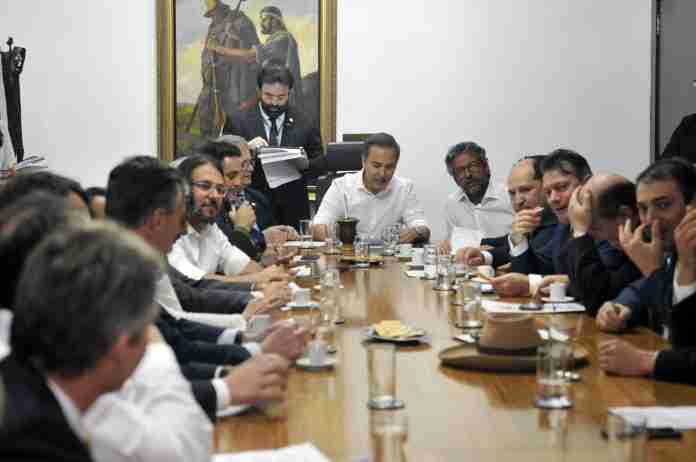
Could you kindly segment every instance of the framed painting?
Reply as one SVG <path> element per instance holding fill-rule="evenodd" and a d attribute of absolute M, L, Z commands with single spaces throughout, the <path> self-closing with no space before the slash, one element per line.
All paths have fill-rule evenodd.
<path fill-rule="evenodd" d="M 234 118 L 257 102 L 256 74 L 262 65 L 270 63 L 287 65 L 296 80 L 291 95 L 291 103 L 319 126 L 324 144 L 335 139 L 336 45 L 336 0 L 157 0 L 158 82 L 158 155 L 166 161 L 189 154 L 203 141 L 220 135 L 225 124 L 234 122 Z"/>

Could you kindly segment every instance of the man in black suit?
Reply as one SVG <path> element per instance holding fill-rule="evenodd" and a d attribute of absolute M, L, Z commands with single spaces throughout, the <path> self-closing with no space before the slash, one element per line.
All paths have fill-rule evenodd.
<path fill-rule="evenodd" d="M 234 134 L 250 140 L 249 144 L 252 149 L 269 146 L 303 147 L 309 159 L 309 168 L 302 173 L 302 177 L 273 189 L 269 186 L 262 165 L 255 169 L 252 178 L 252 187 L 269 198 L 273 206 L 273 215 L 279 224 L 297 227 L 300 220 L 309 218 L 309 205 L 306 187 L 308 178 L 315 178 L 326 170 L 326 162 L 323 152 L 320 133 L 318 127 L 312 126 L 303 113 L 292 109 L 288 103 L 290 92 L 294 84 L 294 79 L 290 71 L 285 66 L 269 65 L 264 67 L 259 71 L 257 82 L 259 89 L 259 102 L 236 118 L 230 119 L 225 128 L 224 133 Z"/>
<path fill-rule="evenodd" d="M 684 117 L 671 136 L 669 141 L 662 154 L 662 158 L 675 157 L 681 157 L 692 163 L 696 163 L 696 114 L 691 114 Z"/>
<path fill-rule="evenodd" d="M 665 262 L 644 279 L 640 280 L 628 287 L 612 302 L 604 303 L 597 316 L 597 324 L 602 331 L 616 332 L 635 325 L 649 326 L 669 339 L 673 348 L 659 351 L 643 350 L 619 339 L 611 339 L 600 344 L 600 366 L 605 370 L 623 375 L 650 375 L 659 380 L 677 381 L 695 384 L 696 346 L 693 333 L 696 328 L 696 238 L 696 211 L 690 205 L 696 197 L 696 169 L 683 159 L 672 158 L 661 160 L 651 165 L 637 177 L 637 203 L 642 224 L 634 232 L 627 227 L 619 233 L 622 247 L 638 267 L 654 267 L 657 261 Z M 652 230 L 649 242 L 643 237 L 645 227 Z"/>
<path fill-rule="evenodd" d="M 102 394 L 118 390 L 135 369 L 144 353 L 148 340 L 147 329 L 158 313 L 152 302 L 157 278 L 162 266 L 162 258 L 140 239 L 118 226 L 102 222 L 102 224 L 57 231 L 36 248 L 25 263 L 18 285 L 11 334 L 12 353 L 0 365 L 8 399 L 5 419 L 0 430 L 0 460 L 16 460 L 91 461 L 87 445 L 90 430 L 82 425 L 82 415 Z M 57 316 L 55 307 L 60 307 L 61 313 Z"/>

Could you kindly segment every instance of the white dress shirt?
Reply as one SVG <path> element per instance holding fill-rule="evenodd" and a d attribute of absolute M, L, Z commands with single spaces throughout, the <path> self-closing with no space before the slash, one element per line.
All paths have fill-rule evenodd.
<path fill-rule="evenodd" d="M 223 232 L 213 223 L 204 227 L 200 233 L 191 226 L 187 225 L 187 234 L 178 238 L 168 256 L 169 262 L 180 272 L 193 280 L 200 280 L 207 274 L 221 272 L 226 275 L 239 275 L 251 261 L 246 254 L 231 244 Z"/>
<path fill-rule="evenodd" d="M 371 192 L 363 185 L 363 170 L 359 172 L 345 175 L 334 180 L 323 198 L 319 209 L 314 219 L 314 224 L 330 224 L 345 216 L 346 210 L 349 216 L 359 219 L 356 232 L 380 237 L 383 230 L 389 226 L 398 223 L 405 223 L 408 227 L 428 226 L 424 213 L 416 195 L 413 181 L 397 176 L 393 176 L 386 189 L 375 194 Z"/>
<path fill-rule="evenodd" d="M 277 131 L 277 140 L 280 145 L 283 133 L 284 125 L 286 114 L 285 112 L 276 118 L 275 123 Z M 264 127 L 267 138 L 266 139 L 270 141 L 271 121 L 270 117 L 266 114 L 259 102 L 260 115 L 261 114 Z"/>
<path fill-rule="evenodd" d="M 102 395 L 88 410 L 82 419 L 83 427 L 89 430 L 89 447 L 95 462 L 166 462 L 209 461 L 213 448 L 213 427 L 193 396 L 189 382 L 183 377 L 171 348 L 162 342 L 148 345 L 145 355 L 133 374 L 119 391 Z"/>
<path fill-rule="evenodd" d="M 464 191 L 460 189 L 450 195 L 446 201 L 444 211 L 446 229 L 448 238 L 452 237 L 453 228 L 461 228 L 479 231 L 483 237 L 488 238 L 503 236 L 510 232 L 514 214 L 505 185 L 496 182 L 491 178 L 484 197 L 479 204 L 472 203 Z"/>

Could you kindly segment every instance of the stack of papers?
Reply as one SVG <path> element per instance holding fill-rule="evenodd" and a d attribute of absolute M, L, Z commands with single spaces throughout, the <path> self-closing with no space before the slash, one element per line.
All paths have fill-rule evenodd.
<path fill-rule="evenodd" d="M 586 308 L 582 305 L 577 303 L 544 303 L 539 310 L 533 310 L 533 311 L 519 309 L 523 305 L 520 303 L 510 303 L 484 299 L 482 302 L 482 306 L 487 313 L 518 313 L 541 314 L 584 312 Z"/>
<path fill-rule="evenodd" d="M 309 164 L 306 154 L 302 148 L 268 147 L 264 147 L 259 150 L 258 158 L 260 161 L 268 182 L 271 189 L 274 189 L 282 185 L 301 178 L 300 170 L 306 169 Z"/>
<path fill-rule="evenodd" d="M 305 462 L 330 462 L 315 446 L 309 443 L 299 445 L 291 446 L 275 450 L 253 451 L 240 453 L 220 454 L 213 456 L 212 462 L 296 462 L 300 461 Z"/>
<path fill-rule="evenodd" d="M 609 409 L 610 413 L 621 416 L 630 421 L 632 417 L 641 417 L 646 418 L 648 428 L 671 428 L 679 430 L 689 430 L 696 429 L 696 406 L 677 406 L 675 407 L 618 407 Z"/>
<path fill-rule="evenodd" d="M 48 165 L 45 158 L 41 156 L 34 155 L 26 158 L 21 162 L 17 163 L 14 167 L 16 173 L 24 172 L 44 170 L 48 168 Z M 0 172 L 0 179 L 9 177 L 10 173 L 10 169 L 2 169 Z"/>

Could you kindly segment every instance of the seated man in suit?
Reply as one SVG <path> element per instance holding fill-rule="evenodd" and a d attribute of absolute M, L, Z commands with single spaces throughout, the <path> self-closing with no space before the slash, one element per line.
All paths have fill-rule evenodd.
<path fill-rule="evenodd" d="M 270 266 L 265 269 L 239 249 L 231 244 L 215 222 L 222 209 L 222 201 L 227 192 L 220 167 L 216 161 L 210 157 L 202 155 L 187 157 L 179 166 L 179 170 L 191 189 L 192 207 L 188 212 L 187 230 L 175 243 L 168 255 L 168 260 L 178 271 L 195 280 L 250 281 L 264 283 L 274 280 L 287 280 L 288 276 L 280 267 Z"/>
<path fill-rule="evenodd" d="M 618 229 L 628 223 L 633 227 L 637 225 L 639 221 L 634 183 L 619 175 L 595 174 L 585 184 L 574 191 L 568 207 L 568 215 L 573 237 L 563 246 L 560 257 L 566 264 L 567 276 L 558 277 L 552 276 L 544 278 L 541 285 L 542 288 L 559 279 L 569 279 L 569 293 L 585 305 L 588 314 L 594 315 L 603 303 L 614 298 L 629 284 L 642 277 L 641 271 L 623 252 L 619 239 Z M 624 263 L 608 267 L 600 256 L 599 242 L 606 242 L 615 253 L 615 259 Z"/>
<path fill-rule="evenodd" d="M 3 194 L 7 196 L 7 201 L 0 205 L 8 204 L 12 201 L 30 193 L 30 192 L 41 191 L 49 192 L 65 199 L 69 211 L 85 218 L 89 218 L 90 214 L 86 195 L 84 190 L 78 182 L 69 178 L 47 171 L 36 172 L 18 175 L 4 185 L 3 186 Z"/>
<path fill-rule="evenodd" d="M 288 363 L 275 353 L 294 360 L 304 349 L 305 332 L 285 323 L 276 323 L 266 337 L 255 338 L 237 329 L 226 329 L 190 322 L 182 317 L 183 309 L 168 275 L 164 272 L 157 284 L 155 300 L 163 309 L 156 323 L 164 337 L 172 347 L 186 377 L 194 379 L 194 394 L 209 414 L 230 404 L 250 403 L 265 399 L 279 399 L 282 395 Z M 164 254 L 170 250 L 183 225 L 185 216 L 184 193 L 187 184 L 178 171 L 149 156 L 138 156 L 122 162 L 110 172 L 107 193 L 107 215 L 129 227 Z M 248 359 L 254 353 L 254 357 L 242 365 L 232 369 L 224 379 L 219 377 L 222 365 L 237 364 Z M 259 346 L 254 340 L 263 340 Z M 262 385 L 267 380 L 269 387 Z"/>
<path fill-rule="evenodd" d="M 273 188 L 269 186 L 264 170 L 261 166 L 253 171 L 252 187 L 267 197 L 273 205 L 273 214 L 278 224 L 287 225 L 298 228 L 300 219 L 309 219 L 309 205 L 306 187 L 308 179 L 315 178 L 325 172 L 326 166 L 319 129 L 308 120 L 303 112 L 296 110 L 288 104 L 289 96 L 295 82 L 292 73 L 284 65 L 270 64 L 261 68 L 258 74 L 259 102 L 239 116 L 228 120 L 224 133 L 237 135 L 249 141 L 249 146 L 254 150 L 266 146 L 302 147 L 306 151 L 309 161 L 308 169 L 302 172 L 300 178 Z"/>
<path fill-rule="evenodd" d="M 454 251 L 458 250 L 456 245 L 457 235 L 469 231 L 479 232 L 483 238 L 491 238 L 504 235 L 509 232 L 514 216 L 505 185 L 492 180 L 485 149 L 474 142 L 462 142 L 451 147 L 446 154 L 445 161 L 448 173 L 451 175 L 459 189 L 447 198 L 445 205 L 444 212 L 447 237 L 453 243 Z"/>
<path fill-rule="evenodd" d="M 212 450 L 212 426 L 191 393 L 191 386 L 182 375 L 173 353 L 154 326 L 150 326 L 148 336 L 149 340 L 143 359 L 131 377 L 119 391 L 102 395 L 89 409 L 84 416 L 84 427 L 90 429 L 90 451 L 95 460 L 129 460 L 154 461 L 164 459 L 177 462 L 206 459 Z M 50 233 L 65 229 L 79 220 L 67 211 L 62 198 L 37 190 L 8 203 L 6 195 L 0 193 L 0 202 L 7 205 L 0 210 L 0 256 L 7 274 L 0 295 L 0 306 L 12 307 L 20 270 L 31 251 Z M 9 352 L 9 336 L 10 316 L 7 335 L 0 331 L 0 360 Z"/>
<path fill-rule="evenodd" d="M 612 302 L 604 303 L 597 316 L 597 323 L 600 329 L 610 332 L 619 331 L 634 325 L 644 325 L 663 333 L 674 349 L 658 351 L 639 349 L 624 341 L 616 339 L 608 340 L 600 345 L 600 366 L 608 371 L 624 375 L 650 375 L 659 380 L 677 381 L 696 384 L 696 377 L 693 372 L 696 364 L 696 344 L 693 333 L 696 328 L 696 318 L 693 314 L 696 304 L 696 242 L 696 210 L 689 206 L 696 196 L 696 169 L 683 159 L 669 158 L 654 163 L 639 175 L 637 181 L 637 202 L 642 224 L 633 232 L 628 225 L 622 230 L 620 237 L 623 248 L 639 267 L 654 267 L 658 261 L 663 263 L 650 276 L 629 286 Z M 644 230 L 649 227 L 652 231 L 647 243 Z"/>
<path fill-rule="evenodd" d="M 554 228 L 557 223 L 556 217 L 546 205 L 546 199 L 542 190 L 542 178 L 541 163 L 545 156 L 527 156 L 516 163 L 511 170 L 507 183 L 507 190 L 515 215 L 512 226 L 513 232 L 517 232 L 519 228 L 525 227 L 530 220 L 536 221 L 539 216 L 541 223 L 530 232 L 530 242 L 537 243 L 531 245 L 542 245 L 549 237 L 548 233 Z M 470 266 L 491 265 L 497 267 L 510 263 L 510 248 L 507 235 L 491 238 L 485 238 L 481 240 L 481 245 L 494 247 L 490 250 L 483 250 L 479 247 L 465 247 L 458 250 L 455 259 Z"/>
<path fill-rule="evenodd" d="M 549 207 L 556 216 L 558 224 L 553 227 L 552 231 L 537 247 L 538 238 L 534 243 L 530 242 L 530 235 L 541 224 L 541 216 L 535 210 L 525 210 L 520 213 L 522 217 L 517 219 L 515 231 L 509 235 L 510 252 L 512 273 L 495 278 L 493 282 L 496 292 L 506 296 L 524 296 L 535 293 L 542 281 L 542 275 L 567 273 L 559 258 L 561 249 L 570 236 L 570 229 L 567 212 L 570 199 L 574 190 L 591 176 L 592 172 L 585 158 L 576 152 L 566 149 L 557 149 L 548 155 L 542 162 L 542 180 L 544 193 Z"/>
<path fill-rule="evenodd" d="M 400 156 L 400 148 L 394 137 L 385 133 L 379 133 L 370 136 L 364 143 L 362 158 L 363 170 L 335 179 L 324 196 L 314 220 L 313 232 L 316 239 L 323 240 L 328 236 L 328 226 L 346 215 L 359 219 L 357 226 L 357 233 L 380 237 L 385 228 L 397 223 L 404 223 L 407 227 L 400 235 L 400 242 L 428 241 L 430 234 L 430 230 L 415 192 L 413 181 L 394 175 Z"/>
<path fill-rule="evenodd" d="M 5 460 L 92 460 L 88 447 L 91 428 L 84 425 L 83 416 L 101 395 L 119 389 L 133 372 L 143 356 L 148 342 L 148 327 L 157 315 L 157 308 L 152 303 L 157 278 L 162 262 L 161 257 L 140 239 L 112 223 L 55 232 L 35 249 L 25 263 L 17 289 L 11 333 L 12 353 L 0 363 L 0 368 L 8 395 L 6 415 L 0 431 L 0 459 Z"/>
<path fill-rule="evenodd" d="M 223 203 L 223 208 L 216 218 L 216 224 L 227 237 L 231 244 L 241 250 L 254 260 L 260 261 L 262 256 L 274 254 L 274 246 L 285 242 L 288 238 L 297 239 L 297 233 L 292 227 L 284 225 L 260 227 L 257 222 L 257 213 L 263 217 L 264 213 L 270 213 L 266 198 L 262 196 L 258 197 L 255 192 L 250 192 L 248 187 L 254 167 L 246 141 L 234 135 L 225 135 L 214 142 L 208 143 L 202 151 L 217 161 L 223 173 L 225 184 L 228 190 Z M 253 202 L 252 196 L 257 197 L 262 202 Z M 268 218 L 264 217 L 265 222 Z M 270 248 L 267 243 L 271 244 Z"/>

